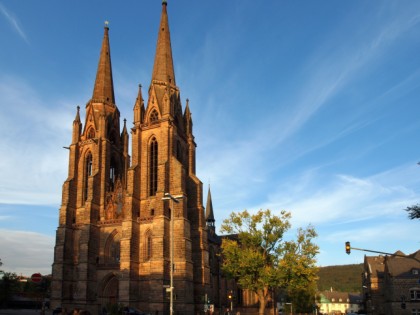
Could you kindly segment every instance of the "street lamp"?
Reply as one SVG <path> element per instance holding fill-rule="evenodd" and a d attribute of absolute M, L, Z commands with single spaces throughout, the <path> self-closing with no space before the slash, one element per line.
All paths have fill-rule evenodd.
<path fill-rule="evenodd" d="M 173 218 L 174 214 L 173 203 L 179 203 L 179 200 L 183 198 L 183 195 L 180 195 L 174 196 L 169 193 L 165 193 L 163 198 L 161 199 L 164 200 L 169 200 L 170 202 L 170 211 L 171 209 L 170 216 L 170 315 L 173 315 L 173 293 L 174 289 L 173 282 L 173 264 L 174 258 L 173 260 L 174 248 L 174 235 L 173 231 L 174 229 L 173 222 L 174 222 Z"/>

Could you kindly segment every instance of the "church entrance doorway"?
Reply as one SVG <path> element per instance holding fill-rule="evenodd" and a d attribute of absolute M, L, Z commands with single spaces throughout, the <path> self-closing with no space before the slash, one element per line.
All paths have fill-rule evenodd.
<path fill-rule="evenodd" d="M 114 275 L 109 276 L 109 277 L 104 279 L 101 298 L 101 303 L 102 307 L 108 308 L 110 306 L 118 304 L 119 288 L 119 283 L 118 278 Z"/>

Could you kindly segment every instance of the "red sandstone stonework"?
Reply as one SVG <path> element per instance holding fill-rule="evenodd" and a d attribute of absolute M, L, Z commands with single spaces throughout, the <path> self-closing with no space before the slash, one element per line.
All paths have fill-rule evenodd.
<path fill-rule="evenodd" d="M 115 103 L 108 32 L 109 28 L 105 27 L 93 96 L 86 104 L 84 125 L 78 109 L 73 125 L 73 131 L 69 157 L 69 174 L 64 184 L 56 238 L 51 299 L 54 306 L 61 305 L 68 309 L 77 308 L 90 310 L 92 314 L 97 314 L 110 303 L 118 303 L 161 314 L 168 312 L 169 305 L 164 286 L 169 284 L 169 240 L 170 214 L 174 219 L 174 282 L 176 298 L 173 309 L 179 314 L 195 314 L 203 309 L 203 296 L 207 296 L 219 304 L 221 300 L 220 291 L 221 284 L 217 254 L 219 241 L 215 241 L 209 258 L 209 232 L 214 230 L 214 219 L 211 213 L 211 226 L 207 227 L 203 204 L 202 184 L 195 174 L 195 143 L 192 131 L 192 122 L 188 101 L 183 112 L 178 88 L 175 83 L 166 1 L 163 5 L 151 84 L 146 107 L 140 87 L 133 111 L 134 125 L 128 131 L 125 120 L 121 132 L 119 111 Z M 169 202 L 161 200 L 165 192 L 185 196 L 173 209 L 169 209 Z M 128 152 L 129 131 L 131 133 L 131 158 Z M 214 271 L 210 272 L 211 258 L 213 266 Z"/>

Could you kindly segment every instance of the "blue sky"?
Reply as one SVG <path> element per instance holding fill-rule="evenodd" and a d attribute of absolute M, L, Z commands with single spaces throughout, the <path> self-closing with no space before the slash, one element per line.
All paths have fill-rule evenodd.
<path fill-rule="evenodd" d="M 285 209 L 291 212 L 293 228 L 314 226 L 319 235 L 316 241 L 320 247 L 319 266 L 361 263 L 365 253 L 358 251 L 345 255 L 344 242 L 351 241 L 352 246 L 387 252 L 403 251 L 408 254 L 420 249 L 419 221 L 410 221 L 403 209 L 420 201 L 419 137 L 420 131 L 420 1 L 414 1 L 203 1 L 169 0 L 168 9 L 176 79 L 184 102 L 189 97 L 197 145 L 197 172 L 206 193 L 210 182 L 217 226 L 233 211 L 270 209 L 275 213 Z M 5 270 L 29 275 L 34 272 L 50 273 L 61 195 L 61 187 L 67 175 L 68 151 L 62 148 L 70 144 L 72 122 L 79 104 L 83 109 L 92 94 L 105 20 L 109 20 L 111 52 L 116 100 L 122 116 L 130 122 L 139 82 L 145 95 L 150 82 L 161 9 L 161 1 L 19 1 L 0 1 L 0 173 L 0 256 Z"/>

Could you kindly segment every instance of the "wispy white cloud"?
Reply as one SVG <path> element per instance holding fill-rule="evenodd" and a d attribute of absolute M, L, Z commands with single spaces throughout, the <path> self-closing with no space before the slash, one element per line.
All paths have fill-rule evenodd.
<path fill-rule="evenodd" d="M 3 113 L 0 117 L 0 153 L 2 157 L 0 164 L 0 170 L 3 175 L 0 179 L 0 203 L 35 204 L 59 204 L 60 188 L 67 175 L 68 151 L 63 149 L 62 146 L 67 146 L 71 136 L 72 108 L 68 105 L 58 102 L 60 106 L 48 106 L 48 100 L 42 100 L 34 90 L 23 81 L 16 78 L 2 76 L 0 80 L 0 101 L 3 105 Z"/>
<path fill-rule="evenodd" d="M 51 267 L 53 260 L 54 244 L 55 238 L 37 233 L 4 229 L 0 229 L 0 244 L 2 249 L 1 258 L 3 264 L 2 269 L 10 272 L 14 272 L 28 276 L 36 272 L 39 272 L 44 275 L 51 274 Z"/>
<path fill-rule="evenodd" d="M 374 21 L 369 30 L 364 30 L 365 24 L 355 25 L 338 25 L 336 29 L 325 35 L 325 41 L 318 44 L 319 49 L 314 51 L 303 67 L 294 75 L 300 77 L 299 88 L 290 92 L 288 98 L 282 98 L 273 91 L 268 104 L 264 103 L 265 115 L 258 115 L 250 126 L 240 126 L 241 132 L 231 137 L 228 145 L 220 146 L 220 142 L 226 143 L 226 128 L 213 128 L 211 133 L 203 133 L 207 147 L 204 154 L 199 152 L 200 161 L 199 170 L 204 181 L 211 180 L 215 185 L 220 185 L 220 200 L 240 200 L 244 196 L 255 190 L 254 182 L 266 182 L 270 173 L 311 152 L 319 150 L 376 122 L 379 117 L 363 115 L 374 105 L 383 104 L 377 96 L 365 96 L 361 99 L 365 104 L 358 104 L 349 116 L 341 117 L 339 129 L 319 137 L 319 141 L 308 142 L 300 146 L 294 146 L 293 139 L 317 114 L 322 109 L 328 106 L 340 106 L 333 101 L 353 83 L 373 71 L 382 58 L 410 30 L 418 25 L 419 17 L 413 12 L 404 13 L 390 18 L 382 17 Z M 228 119 L 231 98 L 227 97 L 218 103 L 207 102 L 213 116 L 221 117 L 211 122 L 217 126 L 225 124 Z M 401 93 L 417 75 L 413 74 L 406 82 L 397 83 L 394 89 L 389 90 L 387 95 L 383 95 L 382 100 L 391 94 L 397 99 Z M 343 37 L 343 28 L 351 29 L 352 34 L 347 34 L 350 40 L 337 40 Z M 384 137 L 370 146 L 370 150 L 390 140 Z M 366 153 L 366 148 L 353 153 L 359 155 Z M 202 58 L 204 68 L 210 68 Z M 324 160 L 324 165 L 331 162 Z M 234 136 L 241 134 L 240 139 Z M 284 102 L 291 105 L 284 106 Z"/>
<path fill-rule="evenodd" d="M 420 200 L 420 195 L 415 188 L 420 184 L 420 180 L 411 175 L 416 169 L 415 165 L 406 165 L 365 178 L 359 178 L 348 175 L 326 175 L 319 171 L 310 171 L 309 175 L 305 173 L 293 181 L 288 182 L 288 184 L 279 186 L 277 190 L 271 194 L 266 202 L 261 204 L 256 208 L 285 209 L 292 211 L 294 223 L 299 226 L 311 223 L 316 225 L 340 222 L 346 224 L 352 222 L 365 221 L 377 217 L 379 212 L 382 217 L 397 215 L 401 216 L 405 207 Z"/>
<path fill-rule="evenodd" d="M 6 8 L 1 2 L 0 4 L 0 11 L 6 19 L 14 29 L 24 41 L 28 44 L 29 44 L 29 41 L 25 33 L 22 28 L 18 19 L 9 11 Z"/>

